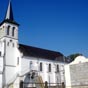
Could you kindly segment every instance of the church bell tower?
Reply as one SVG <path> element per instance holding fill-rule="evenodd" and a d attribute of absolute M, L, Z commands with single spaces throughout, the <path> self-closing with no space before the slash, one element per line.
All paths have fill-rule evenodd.
<path fill-rule="evenodd" d="M 16 70 L 18 65 L 17 62 L 19 58 L 17 54 L 18 44 L 18 27 L 19 25 L 14 19 L 12 7 L 11 1 L 10 0 L 8 6 L 4 20 L 0 23 L 0 54 L 3 58 L 2 62 L 3 66 L 1 67 L 3 67 L 3 71 L 2 74 L 3 72 L 2 77 L 3 81 L 2 84 L 5 85 L 9 84 L 13 79 L 14 81 L 14 79 L 16 75 Z"/>
<path fill-rule="evenodd" d="M 0 38 L 1 38 L 5 37 L 6 39 L 6 37 L 12 39 L 18 40 L 18 28 L 19 24 L 14 20 L 12 8 L 11 2 L 10 0 L 8 6 L 4 20 L 1 22 L 0 27 Z"/>

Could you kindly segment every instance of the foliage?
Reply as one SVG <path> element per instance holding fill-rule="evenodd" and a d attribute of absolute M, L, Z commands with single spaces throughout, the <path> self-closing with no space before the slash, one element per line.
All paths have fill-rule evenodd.
<path fill-rule="evenodd" d="M 72 54 L 66 57 L 68 58 L 71 63 L 76 57 L 81 55 L 82 57 L 82 54 L 78 53 L 74 53 L 76 54 Z"/>

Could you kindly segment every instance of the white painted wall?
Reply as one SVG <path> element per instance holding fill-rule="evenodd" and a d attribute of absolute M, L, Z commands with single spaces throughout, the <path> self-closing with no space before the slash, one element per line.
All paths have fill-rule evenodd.
<path fill-rule="evenodd" d="M 3 77 L 2 79 L 3 73 L 3 65 L 4 63 L 3 62 L 4 58 L 3 60 L 4 50 L 4 44 L 0 39 L 0 50 L 1 54 L 0 59 L 0 88 L 2 88 L 2 84 L 3 80 L 2 81 Z"/>
<path fill-rule="evenodd" d="M 3 23 L 3 24 L 0 28 L 0 38 L 5 37 L 3 36 L 7 36 L 7 28 L 10 24 L 10 35 L 8 35 L 8 37 L 12 37 L 16 39 L 18 39 L 18 26 L 17 26 L 13 24 L 7 23 Z M 15 34 L 16 35 L 12 36 L 12 28 L 15 27 Z"/>
<path fill-rule="evenodd" d="M 1 38 L 2 43 L 0 43 L 0 48 L 1 46 L 0 51 L 2 52 L 2 56 L 5 55 L 6 64 L 5 71 L 5 78 L 6 84 L 11 84 L 9 83 L 15 82 L 19 84 L 17 75 L 20 75 L 18 76 L 23 77 L 24 80 L 26 76 L 31 70 L 36 70 L 39 76 L 40 74 L 43 79 L 43 82 L 48 81 L 46 82 L 55 83 L 57 82 L 57 75 L 60 75 L 58 76 L 59 82 L 63 82 L 64 80 L 63 74 L 64 66 L 63 68 L 64 64 L 63 62 L 62 62 L 51 60 L 46 59 L 42 58 L 32 57 L 30 56 L 26 57 L 28 56 L 23 56 L 22 54 L 18 49 L 18 41 L 13 39 L 12 38 L 12 42 L 11 43 L 10 40 L 10 38 L 6 38 L 6 37 L 2 39 Z M 43 72 L 39 71 L 39 65 L 42 61 L 43 67 L 43 71 L 41 71 Z M 56 74 L 55 72 L 56 70 L 56 66 L 58 63 L 59 67 L 60 73 Z M 48 72 L 48 65 L 51 64 L 51 72 Z M 19 65 L 17 65 L 17 59 L 19 56 Z M 7 53 L 5 54 L 4 55 L 4 50 L 7 50 L 5 52 Z M 12 44 L 13 42 L 14 43 L 14 47 L 13 48 Z M 3 63 L 3 59 L 0 59 L 2 63 Z M 30 65 L 31 61 L 32 63 L 31 68 Z M 6 42 L 2 41 L 6 39 Z M 7 45 L 9 41 L 9 46 L 7 46 Z M 16 86 L 15 83 L 14 84 L 14 86 Z M 17 80 L 17 81 L 14 81 L 16 80 Z M 20 82 L 20 79 L 19 80 Z"/>
<path fill-rule="evenodd" d="M 3 71 L 3 57 L 0 57 L 0 73 L 4 72 Z"/>
<path fill-rule="evenodd" d="M 2 74 L 0 74 L 0 88 L 2 88 Z"/>
<path fill-rule="evenodd" d="M 2 80 L 3 82 L 2 78 L 3 68 L 3 59 L 4 58 L 0 57 L 0 88 L 2 88 Z"/>
<path fill-rule="evenodd" d="M 3 38 L 1 37 L 5 36 L 6 31 L 5 28 L 5 22 L 4 24 L 0 26 L 0 38 Z"/>
<path fill-rule="evenodd" d="M 70 88 L 71 87 L 71 83 L 70 72 L 69 65 L 66 65 L 65 68 L 65 76 L 66 84 L 66 88 Z"/>
<path fill-rule="evenodd" d="M 27 73 L 31 71 L 29 70 L 36 70 L 38 73 L 39 76 L 40 74 L 43 79 L 43 82 L 47 81 L 48 82 L 52 83 L 56 83 L 57 78 L 56 74 L 55 72 L 56 70 L 56 65 L 58 64 L 59 65 L 60 73 L 57 73 L 61 75 L 59 76 L 60 78 L 57 79 L 61 79 L 58 81 L 63 82 L 65 81 L 64 78 L 65 77 L 60 77 L 61 76 L 64 76 L 63 72 L 64 68 L 64 63 L 57 61 L 50 60 L 41 58 L 31 57 L 27 57 L 23 56 L 21 64 L 22 68 L 21 66 L 22 70 L 21 68 L 21 75 L 23 76 Z M 43 67 L 43 71 L 39 71 L 39 63 L 41 63 L 42 62 Z M 51 64 L 51 72 L 48 72 L 48 65 Z M 30 62 L 32 62 L 32 66 L 30 69 Z"/>

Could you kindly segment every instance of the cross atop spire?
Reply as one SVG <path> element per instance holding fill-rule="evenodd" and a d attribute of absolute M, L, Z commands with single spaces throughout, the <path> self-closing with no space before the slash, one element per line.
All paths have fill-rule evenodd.
<path fill-rule="evenodd" d="M 14 20 L 13 13 L 12 9 L 11 0 L 9 0 L 8 8 L 6 13 L 5 20 L 8 20 L 6 19 L 13 21 Z"/>

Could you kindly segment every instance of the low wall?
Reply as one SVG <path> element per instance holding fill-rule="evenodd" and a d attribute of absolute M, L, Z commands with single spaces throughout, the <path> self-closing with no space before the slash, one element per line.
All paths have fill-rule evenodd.
<path fill-rule="evenodd" d="M 66 88 L 88 88 L 88 59 L 86 59 L 86 58 L 82 56 L 78 56 L 74 61 L 69 64 L 65 66 L 65 72 L 66 84 Z"/>

